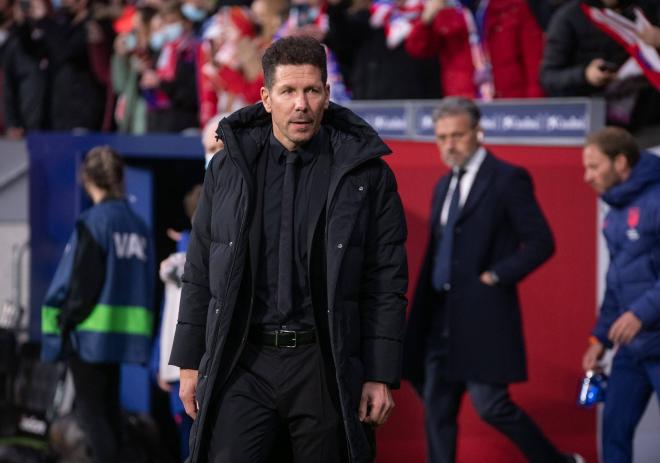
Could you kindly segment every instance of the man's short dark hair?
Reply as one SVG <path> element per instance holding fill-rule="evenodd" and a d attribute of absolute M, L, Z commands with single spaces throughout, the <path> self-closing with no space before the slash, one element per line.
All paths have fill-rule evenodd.
<path fill-rule="evenodd" d="M 447 117 L 452 117 L 462 115 L 467 115 L 470 119 L 472 128 L 476 127 L 479 123 L 481 117 L 481 113 L 477 105 L 470 99 L 462 97 L 447 97 L 442 99 L 438 107 L 436 107 L 432 114 L 432 119 L 434 123 L 438 120 Z"/>
<path fill-rule="evenodd" d="M 325 49 L 316 39 L 304 36 L 295 36 L 282 38 L 273 43 L 266 51 L 262 59 L 262 64 L 265 84 L 266 88 L 271 89 L 274 83 L 276 67 L 279 65 L 311 65 L 317 67 L 321 72 L 322 83 L 325 85 L 327 81 L 327 69 Z"/>
<path fill-rule="evenodd" d="M 640 152 L 639 147 L 633 136 L 626 130 L 620 127 L 608 126 L 597 131 L 589 135 L 584 146 L 594 145 L 608 157 L 612 161 L 620 154 L 624 155 L 630 167 L 632 167 L 640 160 Z"/>

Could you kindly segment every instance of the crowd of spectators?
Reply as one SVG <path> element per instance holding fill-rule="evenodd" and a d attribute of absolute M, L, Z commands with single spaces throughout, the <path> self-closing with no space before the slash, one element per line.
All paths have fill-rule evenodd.
<path fill-rule="evenodd" d="M 135 134 L 197 130 L 218 114 L 226 114 L 258 100 L 263 80 L 260 58 L 267 45 L 281 36 L 308 34 L 326 44 L 332 100 L 436 99 L 448 94 L 488 100 L 496 98 L 603 96 L 608 103 L 608 121 L 634 129 L 660 123 L 657 87 L 639 71 L 624 79 L 620 70 L 631 57 L 630 50 L 592 21 L 586 11 L 588 7 L 607 8 L 633 20 L 641 13 L 651 24 L 639 30 L 639 37 L 652 48 L 660 45 L 660 6 L 653 0 L 171 0 L 0 0 L 0 70 L 1 90 L 0 133 L 18 140 L 28 131 L 40 130 L 117 132 Z"/>

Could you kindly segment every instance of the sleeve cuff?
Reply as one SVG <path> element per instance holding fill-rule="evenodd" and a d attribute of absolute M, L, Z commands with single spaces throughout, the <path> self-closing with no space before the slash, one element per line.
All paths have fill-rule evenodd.
<path fill-rule="evenodd" d="M 176 329 L 169 364 L 185 369 L 197 370 L 201 359 L 206 349 L 205 344 L 205 335 L 203 326 L 179 323 Z"/>
<path fill-rule="evenodd" d="M 382 338 L 368 338 L 363 341 L 363 360 L 365 368 L 365 381 L 369 381 L 385 383 L 392 389 L 396 389 L 400 388 L 401 367 L 402 358 L 401 353 L 402 346 L 401 342 L 394 340 Z"/>

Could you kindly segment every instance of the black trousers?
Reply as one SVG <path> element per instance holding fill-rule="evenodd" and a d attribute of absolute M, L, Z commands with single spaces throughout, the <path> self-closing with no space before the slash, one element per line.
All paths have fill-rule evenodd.
<path fill-rule="evenodd" d="M 328 378 L 318 344 L 305 345 L 294 348 L 279 348 L 248 343 L 235 369 L 221 394 L 208 454 L 208 463 L 258 463 L 272 461 L 273 448 L 282 445 L 282 426 L 287 432 L 292 452 L 291 461 L 298 463 L 308 462 L 333 463 L 345 461 L 345 438 L 339 410 L 332 391 L 334 378 Z"/>
<path fill-rule="evenodd" d="M 454 463 L 456 458 L 457 417 L 463 395 L 467 392 L 479 417 L 499 431 L 512 441 L 531 463 L 557 463 L 565 460 L 530 417 L 511 400 L 507 384 L 500 384 L 473 382 L 454 382 L 443 380 L 443 369 L 446 359 L 446 352 L 430 350 L 426 356 L 426 379 L 422 393 L 425 406 L 425 422 L 429 459 L 429 463 Z"/>
<path fill-rule="evenodd" d="M 68 364 L 72 373 L 75 389 L 75 412 L 82 428 L 90 443 L 94 456 L 94 461 L 98 463 L 115 463 L 119 461 L 121 433 L 121 413 L 119 392 L 120 386 L 120 370 L 118 364 L 99 364 L 89 363 L 76 359 L 71 359 Z"/>

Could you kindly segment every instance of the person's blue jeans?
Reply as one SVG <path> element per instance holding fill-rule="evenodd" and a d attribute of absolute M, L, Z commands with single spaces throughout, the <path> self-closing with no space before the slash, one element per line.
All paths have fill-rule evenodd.
<path fill-rule="evenodd" d="M 660 359 L 646 360 L 636 360 L 624 347 L 619 350 L 614 359 L 612 369 L 608 383 L 604 407 L 602 441 L 604 463 L 632 463 L 632 453 L 634 432 L 647 406 L 649 400 L 654 390 L 660 399 Z"/>

